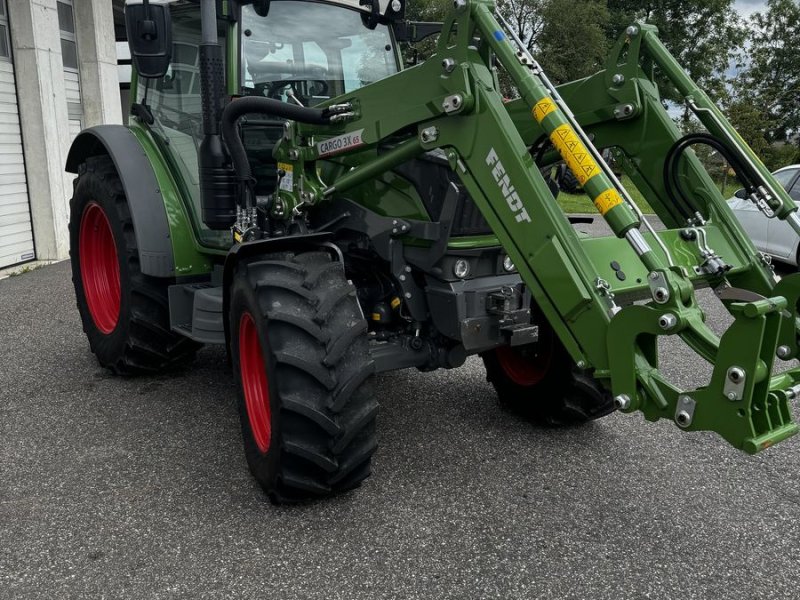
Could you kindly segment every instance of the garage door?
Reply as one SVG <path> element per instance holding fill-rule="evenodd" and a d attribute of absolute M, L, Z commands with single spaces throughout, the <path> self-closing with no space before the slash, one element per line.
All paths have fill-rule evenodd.
<path fill-rule="evenodd" d="M 0 268 L 31 260 L 35 258 L 21 136 L 7 14 L 5 0 L 0 0 Z"/>

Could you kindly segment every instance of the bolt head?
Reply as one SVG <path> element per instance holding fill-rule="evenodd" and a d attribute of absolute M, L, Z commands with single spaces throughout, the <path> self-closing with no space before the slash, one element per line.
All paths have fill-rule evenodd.
<path fill-rule="evenodd" d="M 738 396 L 736 392 L 735 392 L 732 391 L 727 394 L 727 399 L 731 401 L 736 401 L 738 400 Z"/>
<path fill-rule="evenodd" d="M 744 378 L 745 374 L 742 369 L 737 367 L 733 367 L 728 371 L 728 376 L 731 381 L 735 383 L 739 383 Z"/>
<path fill-rule="evenodd" d="M 676 421 L 679 426 L 684 428 L 689 426 L 691 423 L 691 418 L 690 414 L 686 411 L 680 411 L 676 417 Z"/>
<path fill-rule="evenodd" d="M 788 358 L 791 354 L 791 350 L 788 346 L 782 345 L 777 348 L 776 353 L 777 357 L 783 359 Z"/>
<path fill-rule="evenodd" d="M 638 27 L 631 25 L 633 26 L 629 26 L 626 30 L 626 35 L 630 36 L 634 36 L 638 35 L 639 31 Z"/>
<path fill-rule="evenodd" d="M 392 0 L 391 5 L 391 7 L 394 12 L 398 12 L 401 10 L 402 6 L 400 0 Z"/>
<path fill-rule="evenodd" d="M 613 401 L 615 407 L 619 410 L 625 410 L 629 408 L 631 404 L 631 400 L 629 396 L 625 394 L 622 394 L 615 397 Z"/>
<path fill-rule="evenodd" d="M 668 313 L 661 316 L 658 321 L 659 325 L 663 330 L 667 331 L 673 328 L 677 323 L 677 319 L 672 313 Z"/>
<path fill-rule="evenodd" d="M 452 73 L 456 66 L 456 61 L 451 58 L 446 58 L 442 60 L 442 66 L 443 70 L 447 73 Z"/>
<path fill-rule="evenodd" d="M 624 75 L 620 74 L 615 74 L 612 78 L 612 83 L 615 85 L 620 85 L 624 83 L 625 79 Z"/>

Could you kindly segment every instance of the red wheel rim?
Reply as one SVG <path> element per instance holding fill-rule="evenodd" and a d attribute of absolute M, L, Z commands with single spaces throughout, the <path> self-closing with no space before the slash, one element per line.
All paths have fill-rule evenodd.
<path fill-rule="evenodd" d="M 532 386 L 540 382 L 544 377 L 549 369 L 551 360 L 551 352 L 539 352 L 535 355 L 526 355 L 514 348 L 507 346 L 496 348 L 496 355 L 500 365 L 507 377 L 516 384 L 522 386 Z"/>
<path fill-rule="evenodd" d="M 104 334 L 110 334 L 116 327 L 119 317 L 121 298 L 120 275 L 116 246 L 110 224 L 104 211 L 96 202 L 91 202 L 85 207 L 81 220 L 79 236 L 79 256 L 83 288 L 89 311 L 96 327 Z"/>
<path fill-rule="evenodd" d="M 257 327 L 253 318 L 249 313 L 245 312 L 241 316 L 239 326 L 239 352 L 240 372 L 246 408 L 252 434 L 257 446 L 262 453 L 266 453 L 269 449 L 271 437 L 271 419 L 270 398 L 261 345 L 259 339 Z"/>

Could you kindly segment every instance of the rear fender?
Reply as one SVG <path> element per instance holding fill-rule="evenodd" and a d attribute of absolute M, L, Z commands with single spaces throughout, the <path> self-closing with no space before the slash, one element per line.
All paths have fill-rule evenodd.
<path fill-rule="evenodd" d="M 84 130 L 78 135 L 71 146 L 66 163 L 66 171 L 77 174 L 82 163 L 89 157 L 107 155 L 112 159 L 126 195 L 132 219 L 139 255 L 141 272 L 147 275 L 166 278 L 175 276 L 175 263 L 167 214 L 154 170 L 142 146 L 128 128 L 120 125 L 101 125 Z"/>

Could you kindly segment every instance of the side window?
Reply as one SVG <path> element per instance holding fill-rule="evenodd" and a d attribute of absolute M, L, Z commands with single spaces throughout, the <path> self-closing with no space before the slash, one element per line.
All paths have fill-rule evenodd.
<path fill-rule="evenodd" d="M 8 18 L 6 13 L 5 0 L 0 0 L 0 60 L 10 60 L 11 56 L 11 46 L 9 37 L 8 22 Z"/>
<path fill-rule="evenodd" d="M 794 178 L 798 174 L 798 169 L 786 169 L 773 174 L 778 183 L 785 188 L 787 188 L 789 184 Z"/>
<path fill-rule="evenodd" d="M 198 6 L 172 7 L 172 33 L 173 37 L 172 60 L 167 73 L 163 78 L 156 80 L 141 80 L 137 95 L 140 102 L 144 100 L 145 86 L 147 86 L 147 103 L 151 108 L 157 123 L 163 134 L 171 140 L 174 135 L 179 134 L 190 137 L 198 144 L 200 140 L 201 106 L 200 94 L 199 49 L 201 38 L 201 26 Z"/>
<path fill-rule="evenodd" d="M 789 193 L 790 197 L 797 202 L 800 202 L 800 178 L 794 184 Z"/>

